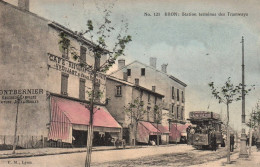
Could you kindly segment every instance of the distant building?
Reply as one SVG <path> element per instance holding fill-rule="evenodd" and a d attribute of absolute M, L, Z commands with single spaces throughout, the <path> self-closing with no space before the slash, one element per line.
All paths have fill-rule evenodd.
<path fill-rule="evenodd" d="M 162 144 L 168 143 L 169 139 L 169 133 L 166 128 L 165 129 L 160 122 L 157 129 L 157 124 L 154 123 L 157 115 L 155 113 L 155 106 L 162 104 L 163 95 L 157 92 L 147 88 L 143 87 L 136 83 L 132 83 L 127 81 L 110 76 L 111 77 L 107 77 L 106 85 L 107 89 L 107 98 L 109 99 L 107 107 L 113 117 L 122 125 L 123 129 L 123 137 L 127 143 L 133 144 L 134 134 L 134 130 L 130 127 L 133 125 L 133 121 L 130 116 L 125 113 L 125 107 L 127 107 L 129 103 L 133 103 L 133 101 L 137 98 L 143 102 L 143 109 L 147 111 L 144 116 L 142 120 L 138 124 L 137 142 L 144 143 L 149 143 L 150 140 L 156 140 L 157 134 L 159 135 Z"/>
<path fill-rule="evenodd" d="M 125 80 L 136 84 L 146 88 L 164 95 L 164 100 L 163 98 L 164 106 L 164 117 L 162 123 L 165 127 L 167 124 L 170 130 L 172 122 L 178 122 L 180 123 L 185 121 L 185 88 L 187 85 L 183 82 L 175 77 L 167 73 L 167 64 L 163 64 L 161 70 L 156 69 L 156 58 L 150 58 L 150 65 L 144 64 L 138 61 L 133 61 L 132 63 L 125 65 L 125 59 L 118 60 L 118 70 L 114 71 L 109 75 L 111 76 Z M 170 117 L 167 115 L 171 115 Z M 174 117 L 171 116 L 174 115 Z"/>
<path fill-rule="evenodd" d="M 29 11 L 29 0 L 19 0 L 18 7 L 9 4 L 0 0 L 0 66 L 1 73 L 0 88 L 0 144 L 10 145 L 13 141 L 17 103 L 15 103 L 18 95 L 22 95 L 22 99 L 18 107 L 18 126 L 17 135 L 19 136 L 18 145 L 22 147 L 42 147 L 47 140 L 59 141 L 76 145 L 86 145 L 87 128 L 89 123 L 89 110 L 85 107 L 89 102 L 88 92 L 92 87 L 92 75 L 85 65 L 85 63 L 93 65 L 94 59 L 92 55 L 91 49 L 95 44 L 74 32 L 59 24 L 48 20 L 34 14 Z M 103 92 L 103 98 L 95 102 L 94 135 L 94 144 L 105 143 L 98 141 L 102 139 L 104 141 L 114 137 L 120 138 L 122 130 L 120 125 L 116 121 L 109 113 L 105 107 L 106 97 L 106 86 L 105 88 L 106 76 L 99 72 L 97 79 L 97 89 Z M 78 60 L 73 59 L 67 47 L 59 45 L 60 38 L 59 36 L 61 32 L 65 34 L 66 38 L 77 51 L 80 56 Z M 106 59 L 105 55 L 98 61 L 102 64 Z"/>

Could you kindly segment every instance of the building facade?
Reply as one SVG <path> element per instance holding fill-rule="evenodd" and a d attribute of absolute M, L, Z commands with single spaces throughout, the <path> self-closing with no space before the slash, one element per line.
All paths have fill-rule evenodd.
<path fill-rule="evenodd" d="M 146 111 L 143 115 L 142 119 L 139 121 L 137 129 L 137 142 L 142 143 L 149 143 L 150 140 L 156 140 L 157 134 L 159 135 L 162 144 L 168 143 L 168 139 L 169 135 L 168 131 L 162 125 L 160 120 L 158 120 L 158 115 L 155 111 L 156 106 L 161 106 L 162 102 L 163 95 L 155 91 L 146 88 L 134 83 L 129 82 L 125 80 L 116 78 L 111 76 L 107 78 L 106 86 L 107 88 L 107 98 L 109 99 L 107 107 L 111 114 L 120 124 L 123 128 L 123 137 L 128 144 L 133 144 L 135 128 L 130 125 L 134 125 L 134 118 L 130 115 L 125 112 L 126 109 L 129 104 L 135 104 L 134 100 L 138 99 L 138 100 L 142 101 L 142 108 Z M 158 122 L 158 128 L 157 125 L 155 122 Z"/>
<path fill-rule="evenodd" d="M 167 64 L 163 64 L 161 70 L 156 69 L 156 58 L 150 58 L 150 65 L 144 64 L 138 61 L 133 61 L 132 63 L 125 65 L 125 59 L 118 60 L 118 69 L 110 74 L 110 76 L 117 77 L 142 86 L 146 88 L 164 95 L 163 104 L 164 102 L 164 116 L 161 123 L 165 126 L 169 125 L 168 126 L 170 131 L 171 125 L 173 122 L 177 122 L 182 123 L 185 121 L 185 88 L 187 85 L 183 82 L 175 77 L 167 73 Z"/>
<path fill-rule="evenodd" d="M 1 72 L 0 89 L 0 94 L 1 98 L 0 103 L 0 144 L 12 144 L 15 126 L 16 113 L 18 109 L 18 124 L 17 135 L 19 136 L 18 145 L 32 147 L 41 140 L 43 143 L 48 140 L 60 141 L 70 143 L 74 142 L 79 145 L 86 145 L 86 132 L 88 124 L 89 112 L 87 105 L 89 102 L 89 93 L 92 88 L 93 75 L 85 64 L 93 65 L 94 61 L 93 54 L 90 50 L 95 45 L 83 37 L 61 25 L 43 18 L 29 11 L 29 0 L 20 0 L 17 7 L 0 0 L 0 68 Z M 106 86 L 105 88 L 106 76 L 100 72 L 97 77 L 97 89 L 103 93 L 103 97 L 96 101 L 95 106 L 96 114 L 105 119 L 96 117 L 96 125 L 94 120 L 94 128 L 96 139 L 102 137 L 107 139 L 114 135 L 120 137 L 122 132 L 121 127 L 109 113 L 105 107 L 106 97 Z M 80 58 L 78 59 L 73 59 L 68 47 L 61 46 L 59 41 L 61 33 L 65 35 L 66 39 L 75 49 Z M 97 60 L 101 64 L 106 61 L 106 55 Z M 20 102 L 16 103 L 18 94 L 22 98 Z M 70 107 L 63 107 L 70 103 Z M 77 109 L 78 114 L 75 115 Z"/>

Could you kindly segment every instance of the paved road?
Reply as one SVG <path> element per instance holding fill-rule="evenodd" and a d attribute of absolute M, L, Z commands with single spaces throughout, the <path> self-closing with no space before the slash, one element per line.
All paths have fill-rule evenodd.
<path fill-rule="evenodd" d="M 177 145 L 173 146 L 159 146 L 161 147 L 154 146 L 143 148 L 119 150 L 99 151 L 93 152 L 92 155 L 92 162 L 95 163 L 101 163 L 105 162 L 121 160 L 130 159 L 134 159 L 142 157 L 147 156 L 162 154 L 175 153 L 188 152 L 194 150 L 191 146 L 183 145 Z M 86 153 L 74 153 L 70 154 L 65 154 L 45 156 L 32 157 L 24 158 L 20 158 L 4 159 L 0 160 L 0 166 L 2 167 L 23 166 L 34 167 L 80 167 L 84 166 L 84 164 Z"/>
<path fill-rule="evenodd" d="M 177 153 L 194 152 L 203 155 L 210 153 L 212 151 L 205 151 L 195 150 L 191 146 L 183 145 L 173 145 L 169 146 L 162 146 L 158 147 L 156 146 L 152 146 L 144 148 L 130 149 L 120 150 L 98 151 L 92 153 L 92 163 L 101 163 L 120 160 L 134 159 L 143 157 L 156 155 L 163 154 Z M 4 159 L 0 160 L 0 167 L 24 166 L 29 167 L 83 167 L 84 165 L 86 153 L 74 153 L 70 154 L 65 154 L 45 156 L 41 156 L 24 158 L 20 158 Z"/>

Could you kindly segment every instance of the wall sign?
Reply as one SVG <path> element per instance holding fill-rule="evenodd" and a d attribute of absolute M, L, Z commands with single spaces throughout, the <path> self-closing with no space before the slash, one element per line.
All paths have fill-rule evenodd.
<path fill-rule="evenodd" d="M 39 103 L 38 96 L 43 94 L 44 93 L 43 89 L 4 89 L 0 90 L 0 104 L 12 104 L 16 103 L 18 96 L 21 96 L 21 100 L 20 103 Z"/>
<path fill-rule="evenodd" d="M 90 71 L 86 68 L 83 65 L 83 67 L 79 64 L 68 60 L 64 58 L 52 54 L 48 54 L 48 65 L 49 67 L 57 70 L 60 71 L 67 73 L 71 75 L 77 76 L 77 77 L 89 80 L 92 80 L 93 78 Z M 97 82 L 99 83 L 106 80 L 104 79 L 106 78 L 104 74 L 98 73 L 97 76 Z"/>

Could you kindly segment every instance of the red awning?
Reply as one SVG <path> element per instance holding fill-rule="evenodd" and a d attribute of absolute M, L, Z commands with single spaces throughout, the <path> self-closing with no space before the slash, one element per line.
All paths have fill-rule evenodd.
<path fill-rule="evenodd" d="M 149 143 L 149 135 L 157 135 L 157 134 L 161 135 L 161 131 L 155 127 L 155 126 L 151 124 L 153 123 L 143 121 L 139 121 L 137 129 L 138 127 L 137 140 L 138 142 L 147 143 Z"/>
<path fill-rule="evenodd" d="M 90 112 L 82 103 L 66 99 L 61 98 L 53 97 L 59 107 L 64 113 L 68 118 L 72 124 L 76 124 L 89 125 L 90 113 Z M 94 109 L 93 124 L 94 126 L 109 127 L 117 128 L 121 128 L 121 127 L 118 123 L 110 114 L 110 113 L 103 108 L 101 107 L 95 107 Z"/>
<path fill-rule="evenodd" d="M 186 130 L 188 127 L 189 126 L 192 124 L 178 124 L 177 128 L 179 132 L 180 130 L 181 134 L 182 132 L 186 132 Z"/>
<path fill-rule="evenodd" d="M 177 129 L 176 127 L 176 123 L 172 123 L 174 124 L 171 124 L 170 133 L 170 141 L 180 141 L 181 135 L 181 133 L 185 133 L 187 128 L 190 124 L 178 124 L 177 122 Z"/>
<path fill-rule="evenodd" d="M 168 129 L 161 124 L 156 125 L 158 124 L 154 123 L 152 123 L 155 128 L 158 128 L 159 131 L 164 134 L 169 134 L 170 133 Z"/>
<path fill-rule="evenodd" d="M 156 135 L 157 133 L 161 133 L 161 131 L 155 127 L 152 123 L 143 121 L 138 122 L 148 130 L 150 135 L 154 135 L 152 134 Z"/>
<path fill-rule="evenodd" d="M 90 112 L 82 103 L 62 98 L 55 97 L 51 97 L 51 104 L 52 108 L 51 115 L 51 123 L 49 135 L 49 139 L 66 139 L 70 136 L 69 134 L 69 130 L 67 129 L 71 128 L 72 123 L 73 124 L 80 125 L 89 125 L 90 113 Z M 121 128 L 121 127 L 118 123 L 110 114 L 106 109 L 100 106 L 99 107 L 95 107 L 94 111 L 93 122 L 93 126 L 96 127 L 117 128 Z"/>

